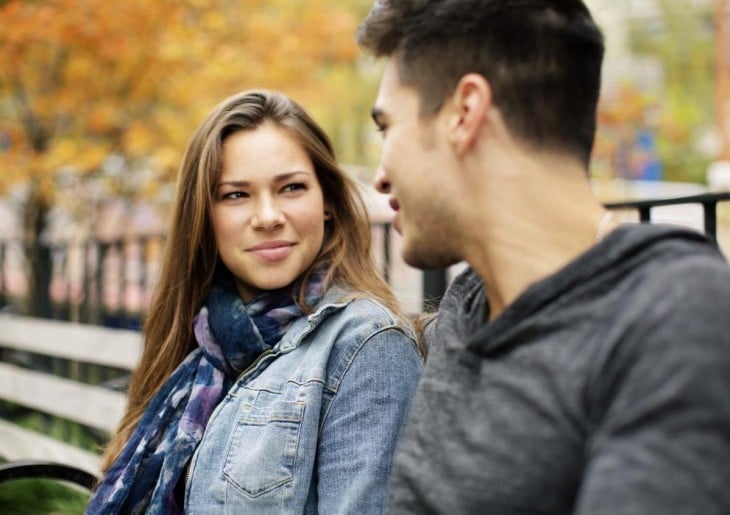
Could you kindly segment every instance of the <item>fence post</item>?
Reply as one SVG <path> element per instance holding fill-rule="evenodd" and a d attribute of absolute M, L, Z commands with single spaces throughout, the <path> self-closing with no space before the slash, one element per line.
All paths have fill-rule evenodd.
<path fill-rule="evenodd" d="M 717 202 L 713 201 L 702 202 L 704 221 L 704 230 L 706 235 L 710 236 L 713 240 L 717 240 L 717 231 L 716 212 Z"/>
<path fill-rule="evenodd" d="M 385 223 L 382 225 L 383 233 L 383 272 L 384 280 L 388 283 L 390 283 L 391 249 L 390 251 L 391 233 L 391 223 Z"/>
<path fill-rule="evenodd" d="M 433 311 L 438 305 L 447 287 L 447 272 L 443 267 L 438 269 L 427 269 L 423 270 L 423 294 L 422 309 L 425 311 Z"/>
<path fill-rule="evenodd" d="M 7 243 L 0 241 L 0 309 L 6 305 L 6 283 L 5 279 L 6 255 L 6 249 Z"/>
<path fill-rule="evenodd" d="M 51 260 L 51 256 L 50 247 L 34 240 L 30 245 L 30 250 L 29 303 L 28 307 L 30 315 L 42 318 L 52 318 L 52 308 L 50 300 Z"/>

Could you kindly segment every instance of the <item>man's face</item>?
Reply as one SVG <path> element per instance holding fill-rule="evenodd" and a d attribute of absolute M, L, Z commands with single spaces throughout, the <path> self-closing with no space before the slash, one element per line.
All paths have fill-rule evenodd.
<path fill-rule="evenodd" d="M 454 228 L 451 214 L 459 198 L 451 193 L 453 189 L 452 177 L 455 164 L 447 133 L 445 120 L 442 112 L 426 119 L 419 118 L 419 97 L 415 89 L 401 84 L 395 57 L 390 57 L 384 71 L 375 105 L 372 111 L 374 121 L 383 134 L 381 162 L 375 178 L 375 186 L 378 191 L 390 195 L 390 204 L 395 212 L 393 225 L 403 237 L 403 258 L 409 265 L 421 268 L 448 267 L 461 259 L 456 236 L 459 231 Z"/>

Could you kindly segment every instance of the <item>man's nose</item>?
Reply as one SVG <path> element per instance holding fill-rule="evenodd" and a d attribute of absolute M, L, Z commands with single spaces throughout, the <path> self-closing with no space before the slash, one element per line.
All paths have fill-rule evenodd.
<path fill-rule="evenodd" d="M 389 193 L 391 188 L 391 184 L 385 172 L 384 168 L 381 164 L 376 171 L 374 179 L 374 186 L 377 191 L 385 194 Z"/>

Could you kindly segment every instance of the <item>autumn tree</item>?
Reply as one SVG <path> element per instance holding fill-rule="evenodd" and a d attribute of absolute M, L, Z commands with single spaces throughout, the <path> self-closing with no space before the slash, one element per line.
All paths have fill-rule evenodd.
<path fill-rule="evenodd" d="M 318 117 L 341 129 L 333 139 L 355 155 L 362 150 L 362 121 L 366 115 L 365 99 L 372 95 L 373 81 L 360 74 L 359 53 L 353 39 L 357 21 L 366 7 L 363 1 L 310 0 L 304 3 L 279 0 L 129 0 L 109 3 L 101 0 L 12 0 L 0 3 L 0 187 L 0 193 L 20 184 L 24 192 L 24 231 L 26 242 L 37 242 L 46 224 L 50 207 L 61 204 L 81 217 L 93 217 L 89 195 L 68 194 L 64 186 L 70 182 L 95 185 L 85 189 L 97 195 L 155 195 L 159 186 L 173 180 L 177 164 L 190 133 L 207 111 L 227 95 L 252 86 L 283 90 L 310 108 Z M 27 262 L 32 264 L 31 306 L 41 307 L 47 294 L 44 274 L 49 268 L 48 257 L 38 253 L 40 247 L 30 245 Z M 358 128 L 349 146 L 339 138 L 350 115 Z M 353 103 L 360 114 L 352 117 Z"/>

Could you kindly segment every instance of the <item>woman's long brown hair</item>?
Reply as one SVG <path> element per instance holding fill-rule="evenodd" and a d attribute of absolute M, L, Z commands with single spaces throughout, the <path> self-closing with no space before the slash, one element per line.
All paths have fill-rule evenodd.
<path fill-rule="evenodd" d="M 120 454 L 151 400 L 178 365 L 196 345 L 192 330 L 193 318 L 201 307 L 211 287 L 218 262 L 209 214 L 213 193 L 222 171 L 222 145 L 227 137 L 237 131 L 253 130 L 267 123 L 286 128 L 301 144 L 312 160 L 331 218 L 327 223 L 325 241 L 318 257 L 303 276 L 305 280 L 314 269 L 327 267 L 326 282 L 344 286 L 355 294 L 375 297 L 402 318 L 394 294 L 378 272 L 371 255 L 371 237 L 369 217 L 355 184 L 337 165 L 332 145 L 326 134 L 298 104 L 279 92 L 256 90 L 237 94 L 221 102 L 198 127 L 189 143 L 180 167 L 173 210 L 159 276 L 143 327 L 144 347 L 140 362 L 131 378 L 128 389 L 128 405 L 117 432 L 111 439 L 102 457 L 101 468 L 106 471 Z M 296 299 L 307 310 L 303 290 Z"/>

